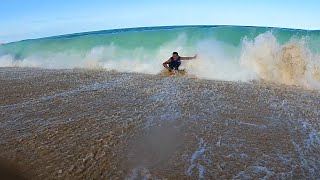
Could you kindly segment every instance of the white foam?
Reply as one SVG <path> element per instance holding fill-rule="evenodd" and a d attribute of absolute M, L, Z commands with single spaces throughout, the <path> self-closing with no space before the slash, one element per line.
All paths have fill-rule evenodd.
<path fill-rule="evenodd" d="M 203 159 L 203 157 L 202 157 L 206 150 L 206 145 L 208 145 L 204 142 L 203 138 L 200 138 L 200 140 L 199 145 L 197 150 L 192 154 L 190 162 L 190 165 L 187 171 L 187 175 L 192 176 L 193 173 L 195 168 L 198 170 L 198 177 L 199 179 L 203 179 L 204 178 L 205 168 L 201 163 L 201 159 Z"/>
<path fill-rule="evenodd" d="M 220 135 L 218 138 L 218 143 L 217 141 L 216 146 L 220 147 L 221 145 L 221 141 L 222 137 Z"/>
<path fill-rule="evenodd" d="M 291 85 L 298 85 L 312 88 L 316 88 L 320 87 L 319 76 L 319 56 L 311 53 L 308 49 L 304 39 L 299 40 L 295 39 L 292 39 L 288 42 L 282 45 L 278 41 L 271 31 L 258 36 L 253 40 L 244 39 L 242 47 L 241 58 L 240 60 L 243 67 L 246 67 L 259 78 L 274 82 Z"/>
<path fill-rule="evenodd" d="M 252 166 L 248 167 L 245 171 L 242 171 L 235 176 L 234 179 L 249 179 L 258 178 L 255 176 L 259 176 L 259 179 L 269 179 L 276 173 L 263 166 L 255 165 L 257 166 Z"/>
<path fill-rule="evenodd" d="M 122 72 L 134 72 L 150 74 L 158 74 L 163 68 L 161 64 L 171 56 L 172 51 L 178 51 L 181 56 L 192 56 L 198 52 L 198 59 L 190 61 L 183 61 L 182 68 L 186 68 L 189 74 L 197 76 L 198 78 L 223 80 L 232 81 L 247 81 L 259 79 L 264 79 L 272 82 L 303 86 L 310 88 L 320 88 L 320 56 L 316 54 L 312 54 L 308 49 L 307 43 L 302 39 L 300 40 L 294 39 L 284 44 L 280 44 L 272 32 L 266 32 L 251 40 L 244 38 L 240 45 L 233 45 L 212 39 L 204 39 L 200 40 L 191 46 L 188 43 L 188 39 L 187 35 L 183 33 L 170 41 L 152 50 L 146 49 L 149 47 L 140 47 L 128 48 L 120 47 L 115 44 L 94 47 L 86 52 L 76 52 L 69 50 L 53 54 L 34 54 L 23 59 L 16 60 L 11 55 L 5 55 L 0 57 L 0 67 L 16 66 L 23 67 L 36 67 L 56 69 L 75 68 L 104 68 L 108 70 L 116 70 Z"/>
<path fill-rule="evenodd" d="M 301 120 L 302 126 L 307 132 L 307 136 L 305 140 L 304 139 L 305 147 L 309 149 L 311 148 L 309 147 L 316 147 L 314 148 L 320 147 L 320 132 L 319 132 L 313 128 L 310 124 L 304 121 L 302 121 Z"/>

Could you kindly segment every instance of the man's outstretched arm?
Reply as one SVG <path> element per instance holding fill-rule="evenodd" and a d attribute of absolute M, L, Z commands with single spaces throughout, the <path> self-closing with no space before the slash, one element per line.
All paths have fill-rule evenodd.
<path fill-rule="evenodd" d="M 196 55 L 192 57 L 180 57 L 181 60 L 192 60 L 197 58 L 197 55 Z"/>
<path fill-rule="evenodd" d="M 171 70 L 168 65 L 169 63 L 170 65 L 171 59 L 170 57 L 168 60 L 163 63 L 163 65 L 166 69 Z"/>

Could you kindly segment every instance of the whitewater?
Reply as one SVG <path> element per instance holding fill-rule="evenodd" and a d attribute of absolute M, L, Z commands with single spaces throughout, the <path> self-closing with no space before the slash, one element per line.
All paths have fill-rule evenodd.
<path fill-rule="evenodd" d="M 233 179 L 320 179 L 320 66 L 319 62 L 320 31 L 259 27 L 215 26 L 170 26 L 121 29 L 74 34 L 8 43 L 0 46 L 0 178 L 6 169 L 20 179 Z M 170 57 L 173 51 L 178 51 L 181 56 L 199 55 L 197 59 L 181 63 L 187 72 L 186 76 L 163 76 L 162 63 Z"/>
<path fill-rule="evenodd" d="M 178 51 L 181 56 L 191 56 L 198 53 L 198 59 L 191 62 L 184 62 L 181 67 L 187 70 L 189 74 L 194 75 L 198 78 L 218 80 L 237 81 L 265 80 L 276 83 L 301 86 L 314 89 L 320 88 L 320 57 L 319 53 L 320 45 L 320 31 L 289 29 L 265 27 L 219 26 L 170 26 L 166 27 L 152 27 L 119 29 L 72 34 L 10 43 L 0 46 L 0 67 L 37 67 L 51 69 L 59 69 L 82 68 L 114 70 L 121 72 L 135 72 L 149 74 L 158 74 L 163 70 L 162 63 L 170 57 L 173 51 Z"/>

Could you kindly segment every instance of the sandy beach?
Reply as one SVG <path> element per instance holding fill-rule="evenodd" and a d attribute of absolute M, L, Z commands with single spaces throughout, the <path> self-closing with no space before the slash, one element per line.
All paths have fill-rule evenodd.
<path fill-rule="evenodd" d="M 234 82 L 205 80 L 186 77 L 163 77 L 159 75 L 152 75 L 95 70 L 72 69 L 68 70 L 52 70 L 29 68 L 0 68 L 0 157 L 7 162 L 13 162 L 23 176 L 34 179 L 202 179 L 320 179 L 320 91 L 294 86 L 288 86 L 257 81 L 253 82 Z"/>

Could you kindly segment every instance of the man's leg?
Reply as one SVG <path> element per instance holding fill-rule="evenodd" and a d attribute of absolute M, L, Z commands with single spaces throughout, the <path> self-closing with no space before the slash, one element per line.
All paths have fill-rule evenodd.
<path fill-rule="evenodd" d="M 174 64 L 175 63 L 171 63 L 170 62 L 169 67 L 171 70 L 175 69 Z"/>
<path fill-rule="evenodd" d="M 178 69 L 181 64 L 181 62 L 178 62 L 175 67 L 175 70 L 180 70 Z"/>

